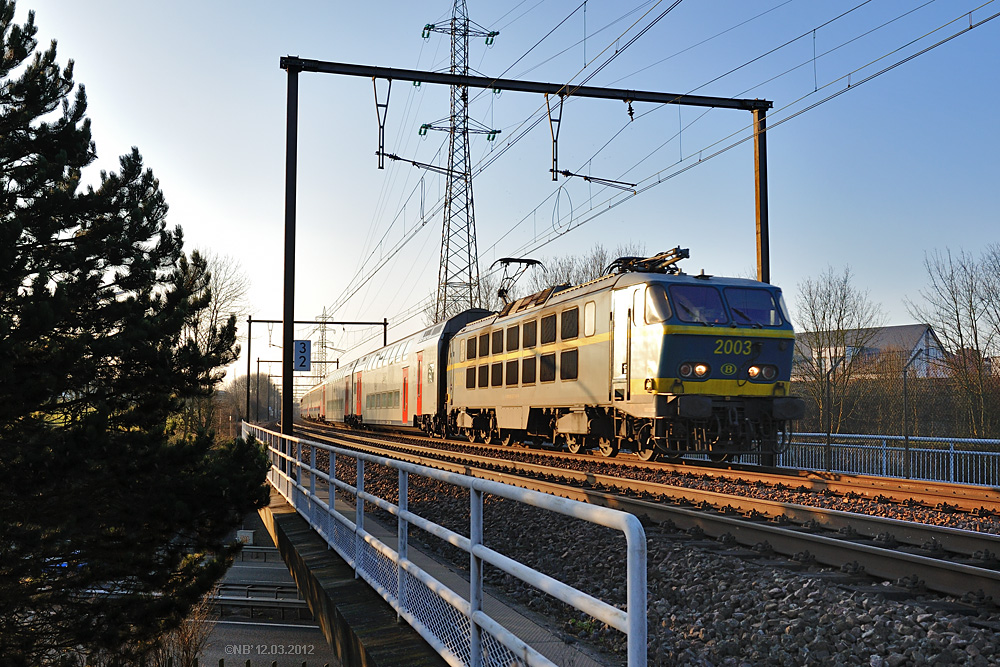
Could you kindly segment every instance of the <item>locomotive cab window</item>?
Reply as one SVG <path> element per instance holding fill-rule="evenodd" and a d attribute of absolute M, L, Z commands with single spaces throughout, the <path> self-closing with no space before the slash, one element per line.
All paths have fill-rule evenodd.
<path fill-rule="evenodd" d="M 783 322 L 779 309 L 770 291 L 764 289 L 748 288 L 725 288 L 724 293 L 736 325 L 763 326 L 767 327 L 780 326 Z"/>
<path fill-rule="evenodd" d="M 645 291 L 645 323 L 652 324 L 663 322 L 667 320 L 671 317 L 671 310 L 664 285 L 660 284 L 650 284 Z"/>
<path fill-rule="evenodd" d="M 713 287 L 705 285 L 670 285 L 669 290 L 670 298 L 677 311 L 677 316 L 682 322 L 712 325 L 728 323 L 729 319 L 719 291 Z"/>
<path fill-rule="evenodd" d="M 523 326 L 523 348 L 526 349 L 534 348 L 536 346 L 537 336 L 537 320 L 530 320 L 532 321 L 525 322 Z"/>
<path fill-rule="evenodd" d="M 561 317 L 561 330 L 560 334 L 562 340 L 576 339 L 579 334 L 579 308 L 576 307 L 562 312 Z"/>
<path fill-rule="evenodd" d="M 541 344 L 555 343 L 556 337 L 556 315 L 552 314 L 541 318 L 541 335 L 540 340 Z"/>

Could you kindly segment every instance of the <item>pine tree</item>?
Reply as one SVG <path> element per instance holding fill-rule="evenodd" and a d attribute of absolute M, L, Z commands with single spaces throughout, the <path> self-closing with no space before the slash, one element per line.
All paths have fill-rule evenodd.
<path fill-rule="evenodd" d="M 33 12 L 22 26 L 14 23 L 14 0 L 0 0 L 0 518 L 0 657 L 9 665 L 51 663 L 101 651 L 133 665 L 164 630 L 176 625 L 225 568 L 233 552 L 222 540 L 240 515 L 267 501 L 263 477 L 266 461 L 256 445 L 239 441 L 217 446 L 207 432 L 187 439 L 170 438 L 169 417 L 185 399 L 210 394 L 220 379 L 219 368 L 236 357 L 235 320 L 213 331 L 209 345 L 200 347 L 184 337 L 185 328 L 209 300 L 207 265 L 199 255 L 184 256 L 181 229 L 166 224 L 167 205 L 158 183 L 136 149 L 121 157 L 118 173 L 101 173 L 99 185 L 83 187 L 83 170 L 95 160 L 84 86 L 74 84 L 72 60 L 64 69 L 56 63 L 56 42 L 38 52 Z"/>

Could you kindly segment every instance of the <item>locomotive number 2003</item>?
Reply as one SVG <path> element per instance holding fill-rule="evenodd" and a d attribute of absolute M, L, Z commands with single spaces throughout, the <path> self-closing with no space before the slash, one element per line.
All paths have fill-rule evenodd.
<path fill-rule="evenodd" d="M 716 339 L 714 354 L 723 354 L 750 355 L 752 350 L 752 344 L 750 339 Z"/>

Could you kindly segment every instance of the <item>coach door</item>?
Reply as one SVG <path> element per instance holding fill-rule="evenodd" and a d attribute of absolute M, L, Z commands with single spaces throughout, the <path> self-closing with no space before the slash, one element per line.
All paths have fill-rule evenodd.
<path fill-rule="evenodd" d="M 362 374 L 359 372 L 355 374 L 355 396 L 356 410 L 355 415 L 362 416 Z"/>
<path fill-rule="evenodd" d="M 630 382 L 632 319 L 632 308 L 634 287 L 613 291 L 613 327 L 611 365 L 611 395 L 614 401 L 630 400 Z"/>
<path fill-rule="evenodd" d="M 417 365 L 416 378 L 417 382 L 416 393 L 416 414 L 421 415 L 423 414 L 422 403 L 422 387 L 423 383 L 422 360 L 423 356 L 422 352 L 418 352 L 417 357 Z"/>
<path fill-rule="evenodd" d="M 402 398 L 401 402 L 402 406 L 402 420 L 403 424 L 409 423 L 408 406 L 409 389 L 408 378 L 408 367 L 404 367 L 402 370 Z"/>
<path fill-rule="evenodd" d="M 343 406 L 343 414 L 345 417 L 351 413 L 351 407 L 352 403 L 351 398 L 351 377 L 349 374 L 345 379 L 345 390 Z"/>

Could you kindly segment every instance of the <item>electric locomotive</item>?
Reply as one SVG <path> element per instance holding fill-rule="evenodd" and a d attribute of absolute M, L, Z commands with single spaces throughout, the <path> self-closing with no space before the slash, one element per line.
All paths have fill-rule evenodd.
<path fill-rule="evenodd" d="M 430 410 L 394 415 L 391 423 L 405 423 L 441 435 L 457 435 L 485 442 L 542 441 L 555 443 L 575 452 L 591 447 L 610 457 L 622 449 L 634 451 L 644 460 L 701 451 L 718 461 L 740 452 L 773 452 L 805 406 L 789 392 L 794 335 L 779 288 L 752 280 L 681 273 L 676 262 L 689 256 L 687 250 L 677 248 L 650 258 L 620 257 L 600 278 L 578 286 L 561 285 L 506 303 L 499 313 L 469 312 L 414 337 L 435 345 L 446 368 L 436 379 L 439 398 Z M 349 423 L 386 423 L 368 398 L 343 418 Z M 372 360 L 390 353 L 378 351 L 356 363 L 356 395 L 361 402 L 364 370 L 382 368 Z M 306 396 L 303 414 L 318 415 L 315 398 Z M 352 383 L 331 377 L 327 383 L 351 390 Z M 393 364 L 414 367 L 413 360 L 399 354 Z M 413 390 L 404 373 L 401 388 L 404 394 Z"/>

